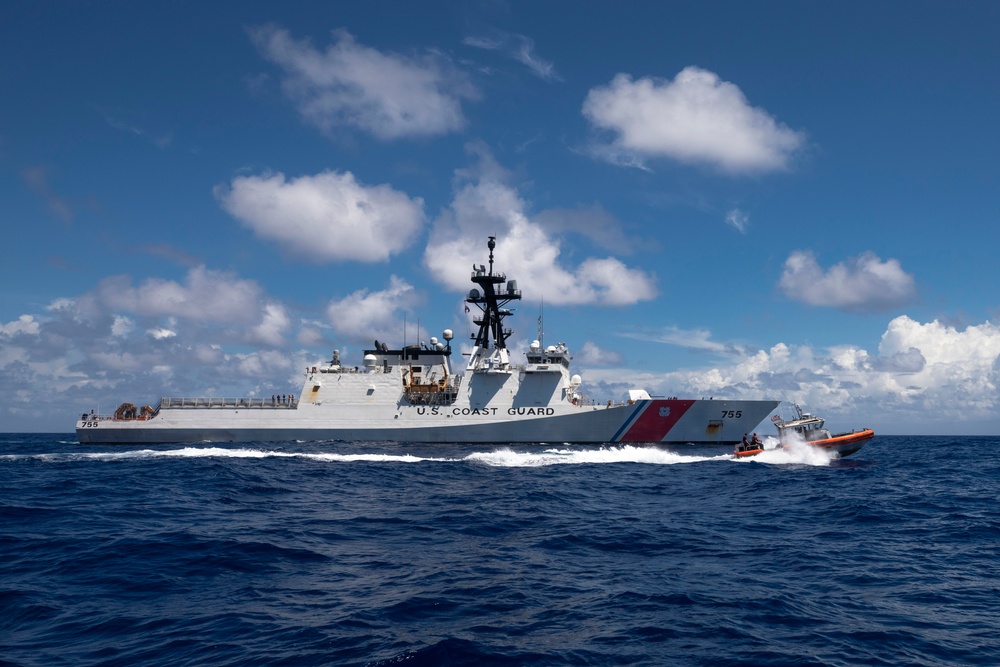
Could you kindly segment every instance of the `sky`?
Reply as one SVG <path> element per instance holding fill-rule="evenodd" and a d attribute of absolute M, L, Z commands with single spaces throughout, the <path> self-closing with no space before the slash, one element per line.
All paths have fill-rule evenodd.
<path fill-rule="evenodd" d="M 1000 85 L 1000 4 L 993 2 L 400 2 L 14 2 L 5 3 L 0 21 L 0 225 L 5 239 L 0 275 L 0 431 L 70 432 L 78 415 L 93 408 L 109 414 L 121 403 L 154 404 L 163 396 L 259 396 L 299 392 L 303 370 L 339 352 L 353 366 L 374 339 L 411 344 L 453 328 L 456 348 L 468 352 L 473 326 L 463 304 L 473 264 L 487 263 L 487 236 L 497 236 L 496 265 L 525 295 L 508 321 L 515 362 L 541 329 L 545 343 L 566 342 L 590 397 L 619 399 L 633 386 L 661 396 L 777 399 L 823 416 L 834 430 L 871 427 L 884 434 L 1000 434 Z"/>

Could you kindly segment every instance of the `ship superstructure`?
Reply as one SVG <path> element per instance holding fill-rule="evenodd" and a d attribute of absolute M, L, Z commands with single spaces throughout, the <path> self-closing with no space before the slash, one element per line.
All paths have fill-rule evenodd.
<path fill-rule="evenodd" d="M 377 340 L 364 352 L 361 366 L 344 366 L 337 351 L 328 362 L 306 368 L 300 395 L 244 398 L 162 398 L 156 407 L 124 403 L 114 415 L 83 414 L 76 427 L 80 443 L 172 443 L 307 440 L 375 441 L 446 443 L 602 443 L 629 442 L 731 444 L 758 425 L 779 403 L 771 400 L 704 400 L 651 397 L 644 389 L 630 389 L 627 401 L 595 403 L 581 391 L 581 377 L 570 373 L 571 356 L 565 343 L 543 346 L 541 336 L 530 344 L 523 364 L 512 361 L 506 342 L 512 334 L 503 321 L 513 312 L 508 306 L 522 298 L 516 282 L 494 269 L 495 237 L 489 237 L 489 265 L 475 265 L 470 279 L 474 286 L 464 299 L 469 309 L 476 308 L 472 350 L 462 372 L 453 370 L 453 331 L 445 329 L 441 339 L 394 349 Z"/>

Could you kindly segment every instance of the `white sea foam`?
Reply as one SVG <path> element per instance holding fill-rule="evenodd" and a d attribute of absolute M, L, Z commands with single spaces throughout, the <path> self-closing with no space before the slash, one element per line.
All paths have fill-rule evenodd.
<path fill-rule="evenodd" d="M 357 461 L 413 463 L 427 461 L 460 461 L 462 458 L 435 458 L 421 457 L 407 454 L 367 453 L 355 453 L 351 454 L 296 452 L 256 449 L 212 447 L 185 447 L 180 449 L 166 450 L 152 450 L 148 449 L 96 452 L 62 453 L 52 453 L 0 455 L 0 460 L 15 460 L 32 459 L 48 461 L 97 460 L 124 460 L 166 458 L 219 458 L 242 459 L 287 458 L 303 458 L 329 462 L 353 462 Z"/>
<path fill-rule="evenodd" d="M 669 465 L 716 461 L 756 462 L 770 464 L 828 465 L 835 455 L 799 441 L 783 447 L 774 437 L 766 437 L 764 452 L 753 457 L 737 458 L 728 452 L 715 455 L 686 454 L 660 447 L 625 445 L 583 449 L 575 449 L 567 446 L 536 451 L 522 451 L 507 447 L 450 457 L 425 457 L 404 453 L 353 453 L 281 451 L 270 449 L 232 448 L 212 446 L 188 446 L 176 449 L 160 450 L 147 449 L 97 452 L 63 453 L 0 456 L 0 459 L 32 458 L 49 461 L 90 460 L 124 460 L 166 458 L 225 458 L 236 459 L 303 458 L 326 463 L 347 463 L 358 462 L 381 463 L 466 462 L 496 467 L 541 467 L 554 465 L 634 463 L 657 465 Z"/>
<path fill-rule="evenodd" d="M 542 452 L 520 452 L 505 448 L 489 452 L 476 452 L 466 456 L 465 460 L 498 467 L 537 467 L 553 465 L 580 464 L 638 463 L 665 465 L 669 464 L 692 463 L 713 460 L 725 460 L 728 456 L 704 456 L 684 455 L 654 447 L 640 447 L 628 445 L 595 449 L 549 449 Z"/>
<path fill-rule="evenodd" d="M 444 461 L 455 461 L 459 459 L 451 458 L 427 458 L 410 455 L 378 454 L 373 453 L 365 454 L 341 454 L 325 453 L 323 454 L 301 454 L 301 456 L 308 458 L 322 461 L 337 462 L 352 462 L 356 461 L 379 462 L 390 462 L 413 463 L 433 461 L 443 462 Z"/>
<path fill-rule="evenodd" d="M 111 460 L 118 459 L 153 458 L 162 457 L 201 458 L 207 457 L 238 458 L 292 457 L 300 454 L 266 450 L 240 449 L 217 447 L 185 447 L 180 449 L 170 450 L 134 450 L 73 454 L 68 455 L 76 458 L 103 459 Z"/>
<path fill-rule="evenodd" d="M 412 463 L 424 461 L 444 461 L 456 459 L 425 458 L 407 454 L 363 453 L 342 454 L 338 453 L 317 453 L 231 448 L 210 447 L 204 448 L 186 447 L 178 450 L 164 450 L 160 451 L 144 450 L 134 453 L 146 456 L 173 457 L 184 457 L 257 458 L 268 458 L 272 457 L 287 458 L 303 458 L 327 462 L 353 462 L 357 461 L 380 462 L 393 462 Z"/>
<path fill-rule="evenodd" d="M 760 454 L 750 457 L 736 458 L 742 462 L 753 462 L 783 465 L 794 464 L 816 466 L 826 466 L 837 456 L 823 449 L 809 445 L 795 434 L 789 434 L 790 438 L 783 446 L 776 437 L 767 436 L 764 441 L 764 451 Z"/>

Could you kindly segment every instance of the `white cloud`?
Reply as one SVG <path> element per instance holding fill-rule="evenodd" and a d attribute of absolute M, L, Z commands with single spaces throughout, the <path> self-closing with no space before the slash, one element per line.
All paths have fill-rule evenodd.
<path fill-rule="evenodd" d="M 84 300 L 95 299 L 105 308 L 121 312 L 128 312 L 147 317 L 176 317 L 198 321 L 240 324 L 251 323 L 259 317 L 261 309 L 259 303 L 262 298 L 262 290 L 255 282 L 241 279 L 230 273 L 211 270 L 201 266 L 189 270 L 184 283 L 156 278 L 147 279 L 135 288 L 128 276 L 115 276 L 101 281 L 94 293 Z"/>
<path fill-rule="evenodd" d="M 254 380 L 266 382 L 268 378 L 279 377 L 282 372 L 293 369 L 290 358 L 284 353 L 271 350 L 259 350 L 251 353 L 232 355 L 225 360 L 233 366 L 235 372 L 241 375 Z M 269 387 L 266 392 L 259 388 L 247 391 L 246 395 L 250 396 L 268 394 L 282 390 Z M 297 384 L 296 379 L 291 384 Z"/>
<path fill-rule="evenodd" d="M 39 322 L 31 315 L 21 315 L 18 319 L 6 324 L 0 324 L 0 335 L 13 336 L 17 334 L 26 334 L 37 335 L 40 330 Z"/>
<path fill-rule="evenodd" d="M 645 272 L 630 268 L 614 257 L 584 259 L 575 269 L 560 261 L 561 245 L 559 240 L 549 235 L 537 221 L 529 217 L 526 204 L 514 188 L 505 183 L 506 175 L 492 160 L 492 156 L 484 155 L 479 168 L 460 173 L 456 192 L 450 209 L 435 221 L 423 260 L 436 279 L 453 290 L 468 291 L 473 264 L 485 264 L 487 260 L 486 236 L 497 235 L 496 268 L 517 281 L 526 298 L 553 304 L 584 304 L 627 305 L 654 298 L 657 292 L 654 278 Z M 472 150 L 482 152 L 482 146 L 474 146 Z"/>
<path fill-rule="evenodd" d="M 835 429 L 887 423 L 899 433 L 926 433 L 931 428 L 947 433 L 969 432 L 969 424 L 990 425 L 995 429 L 1000 423 L 1000 327 L 988 322 L 961 330 L 936 321 L 921 323 L 902 315 L 890 321 L 875 353 L 854 345 L 840 345 L 819 349 L 806 345 L 775 344 L 769 349 L 744 354 L 731 363 L 658 374 L 607 369 L 588 369 L 587 382 L 621 389 L 623 377 L 655 394 L 698 397 L 779 398 L 799 403 L 828 420 Z M 693 338 L 709 340 L 710 334 Z"/>
<path fill-rule="evenodd" d="M 356 127 L 386 140 L 410 136 L 431 136 L 459 130 L 466 124 L 461 107 L 461 99 L 476 99 L 479 95 L 463 76 L 439 56 L 410 57 L 382 52 L 360 44 L 345 30 L 332 31 L 333 42 L 322 52 L 305 40 L 297 41 L 285 30 L 270 25 L 250 31 L 251 35 L 263 56 L 284 69 L 286 77 L 282 85 L 305 119 L 327 132 L 338 126 Z"/>
<path fill-rule="evenodd" d="M 852 312 L 872 312 L 885 311 L 907 304 L 916 298 L 916 290 L 913 277 L 902 269 L 900 263 L 894 259 L 883 261 L 873 253 L 868 252 L 832 267 L 826 273 L 822 270 L 811 251 L 794 251 L 786 261 L 783 274 L 778 285 L 789 298 L 811 305 L 832 307 Z"/>
<path fill-rule="evenodd" d="M 46 309 L 54 313 L 71 310 L 76 307 L 76 300 L 70 298 L 60 297 L 52 301 Z"/>
<path fill-rule="evenodd" d="M 163 340 L 176 337 L 177 333 L 173 330 L 162 327 L 147 330 L 147 334 L 156 340 Z"/>
<path fill-rule="evenodd" d="M 319 261 L 349 260 L 370 262 L 383 261 L 407 247 L 418 232 L 424 220 L 423 199 L 410 197 L 386 185 L 366 186 L 357 182 L 352 174 L 326 171 L 314 176 L 303 176 L 289 180 L 281 173 L 263 176 L 243 176 L 234 178 L 229 187 L 216 186 L 215 195 L 225 210 L 263 238 L 277 241 L 292 252 Z"/>
<path fill-rule="evenodd" d="M 199 344 L 195 346 L 193 351 L 196 362 L 200 364 L 219 364 L 224 358 L 224 352 L 220 346 L 216 344 Z"/>
<path fill-rule="evenodd" d="M 622 359 L 622 355 L 617 352 L 607 350 L 590 341 L 586 341 L 582 346 L 578 352 L 574 354 L 574 361 L 584 366 L 604 366 L 604 367 L 621 365 Z"/>
<path fill-rule="evenodd" d="M 712 334 L 708 329 L 684 329 L 674 326 L 668 326 L 652 331 L 633 330 L 622 334 L 626 337 L 677 346 L 691 350 L 703 351 L 723 355 L 744 355 L 748 353 L 749 347 L 734 343 L 724 343 L 711 340 Z"/>
<path fill-rule="evenodd" d="M 403 331 L 402 312 L 415 304 L 414 287 L 398 277 L 392 274 L 387 289 L 379 291 L 359 290 L 341 299 L 333 301 L 327 306 L 327 314 L 330 322 L 335 331 L 356 341 L 363 341 L 367 344 L 372 342 L 371 338 L 390 339 L 401 339 Z M 416 332 L 415 322 L 412 332 Z"/>
<path fill-rule="evenodd" d="M 695 67 L 686 67 L 672 81 L 648 77 L 634 80 L 628 74 L 617 74 L 610 84 L 591 89 L 583 105 L 583 115 L 597 128 L 610 131 L 615 135 L 611 143 L 595 146 L 595 153 L 618 164 L 642 165 L 647 158 L 664 157 L 687 163 L 708 164 L 730 172 L 754 172 L 786 169 L 792 157 L 805 143 L 805 136 L 778 122 L 763 109 L 752 107 L 736 85 L 721 80 L 715 73 Z"/>
<path fill-rule="evenodd" d="M 744 235 L 749 225 L 749 215 L 737 208 L 730 211 L 726 214 L 725 222 Z"/>
<path fill-rule="evenodd" d="M 122 337 L 126 336 L 134 329 L 135 325 L 134 321 L 127 317 L 116 315 L 111 328 L 111 335 L 118 337 Z"/>
<path fill-rule="evenodd" d="M 305 325 L 300 327 L 296 336 L 296 342 L 300 345 L 311 348 L 315 348 L 325 344 L 326 340 L 322 328 L 318 326 Z"/>
<path fill-rule="evenodd" d="M 970 326 L 961 331 L 954 327 L 943 324 L 936 320 L 922 325 L 905 315 L 892 319 L 878 346 L 880 355 L 896 355 L 910 353 L 915 349 L 924 357 L 928 366 L 965 364 L 980 368 L 991 365 L 1000 355 L 1000 327 L 989 322 Z"/>
<path fill-rule="evenodd" d="M 536 76 L 546 81 L 561 81 L 553 63 L 538 56 L 535 52 L 534 41 L 524 35 L 497 30 L 490 36 L 470 36 L 463 39 L 464 44 L 478 48 L 489 50 L 498 51 L 524 65 Z"/>
<path fill-rule="evenodd" d="M 881 354 L 875 367 L 875 369 L 903 373 L 906 372 L 916 373 L 923 370 L 926 365 L 926 359 L 918 348 L 911 347 L 905 352 L 899 352 L 891 355 Z"/>
<path fill-rule="evenodd" d="M 290 319 L 284 306 L 275 302 L 264 304 L 261 322 L 251 329 L 251 339 L 276 347 L 283 344 L 285 332 L 290 328 Z"/>
<path fill-rule="evenodd" d="M 28 314 L 0 327 L 0 389 L 9 398 L 0 409 L 4 422 L 25 430 L 71 430 L 74 416 L 92 408 L 110 409 L 122 401 L 152 405 L 161 396 L 248 396 L 264 383 L 261 394 L 297 392 L 301 386 L 301 369 L 318 361 L 313 351 L 286 351 L 284 337 L 294 338 L 293 319 L 285 305 L 268 297 L 254 281 L 243 279 L 234 274 L 195 267 L 178 281 L 154 277 L 137 282 L 126 276 L 108 278 L 89 291 L 70 297 L 57 298 L 46 308 L 44 317 Z M 45 386 L 45 402 L 25 388 Z M 295 318 L 307 328 L 316 328 L 307 320 Z"/>
<path fill-rule="evenodd" d="M 285 306 L 269 299 L 256 282 L 240 278 L 232 273 L 212 270 L 200 265 L 189 270 L 183 282 L 151 277 L 135 286 L 129 276 L 115 276 L 102 280 L 93 291 L 71 299 L 59 299 L 48 308 L 58 321 L 67 318 L 102 329 L 89 335 L 109 335 L 116 345 L 127 345 L 133 331 L 141 324 L 145 335 L 159 342 L 181 337 L 179 319 L 184 321 L 188 336 L 220 334 L 228 341 L 281 346 L 291 324 Z"/>
<path fill-rule="evenodd" d="M 114 373 L 118 372 L 131 373 L 145 369 L 149 364 L 151 357 L 128 352 L 104 350 L 96 350 L 90 356 L 90 360 L 105 373 Z"/>

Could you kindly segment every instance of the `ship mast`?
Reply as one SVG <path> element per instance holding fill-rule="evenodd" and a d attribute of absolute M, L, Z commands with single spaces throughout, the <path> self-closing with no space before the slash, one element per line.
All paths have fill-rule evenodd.
<path fill-rule="evenodd" d="M 539 314 L 537 320 L 537 339 L 541 348 L 544 349 L 544 340 L 543 319 L 544 299 L 542 299 L 540 305 L 539 310 Z"/>
<path fill-rule="evenodd" d="M 494 273 L 494 258 L 493 251 L 496 247 L 495 236 L 490 236 L 488 241 L 489 255 L 489 269 L 482 265 L 474 265 L 471 280 L 479 289 L 473 288 L 465 299 L 466 303 L 475 305 L 481 312 L 480 316 L 474 317 L 473 322 L 479 326 L 478 333 L 474 336 L 475 348 L 469 363 L 469 370 L 507 371 L 509 365 L 509 358 L 506 347 L 506 340 L 514 331 L 503 327 L 503 319 L 512 313 L 506 306 L 509 302 L 522 299 L 515 280 L 508 281 L 504 273 Z"/>

